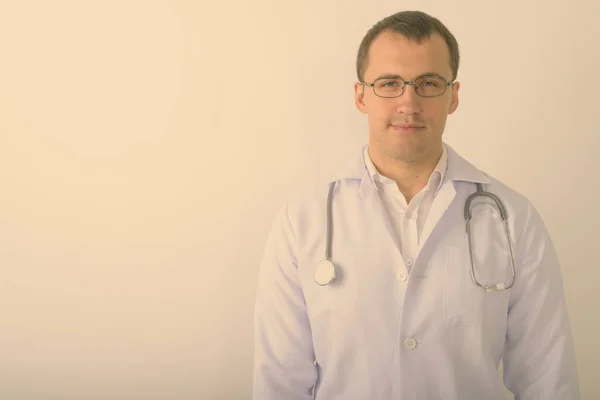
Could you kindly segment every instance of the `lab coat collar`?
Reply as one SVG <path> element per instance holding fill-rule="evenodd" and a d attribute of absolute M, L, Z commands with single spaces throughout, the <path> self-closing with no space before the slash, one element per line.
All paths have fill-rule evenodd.
<path fill-rule="evenodd" d="M 426 222 L 418 252 L 422 249 L 438 220 L 445 211 L 456 194 L 456 188 L 455 184 L 459 181 L 486 184 L 490 183 L 490 179 L 481 171 L 462 157 L 448 145 L 444 143 L 447 153 L 447 162 L 446 171 L 435 199 Z M 377 186 L 371 177 L 365 161 L 366 145 L 362 147 L 361 156 L 356 158 L 345 172 L 337 180 L 356 180 L 360 181 L 358 191 L 368 206 L 374 209 L 381 215 L 385 215 L 386 211 L 382 203 L 379 199 Z M 385 227 L 390 237 L 394 238 L 395 236 L 390 220 L 386 218 L 384 221 Z"/>
<path fill-rule="evenodd" d="M 457 153 L 452 147 L 443 142 L 447 152 L 447 169 L 444 177 L 444 181 L 463 181 L 475 183 L 489 184 L 490 180 L 485 174 L 464 158 Z M 365 150 L 368 145 L 364 145 L 361 150 L 360 156 L 355 159 L 347 170 L 339 177 L 342 179 L 356 179 L 366 181 L 372 185 L 376 186 L 371 177 L 367 168 L 365 158 Z"/>
<path fill-rule="evenodd" d="M 431 175 L 426 186 L 428 191 L 432 190 L 436 195 L 442 185 L 447 169 L 447 150 L 445 146 L 443 146 L 442 154 Z M 383 191 L 386 191 L 388 187 L 393 187 L 395 192 L 397 189 L 397 185 L 393 180 L 381 174 L 373 162 L 368 153 L 368 145 L 363 147 L 365 164 L 369 173 L 370 178 L 373 182 L 377 182 L 380 187 Z"/>

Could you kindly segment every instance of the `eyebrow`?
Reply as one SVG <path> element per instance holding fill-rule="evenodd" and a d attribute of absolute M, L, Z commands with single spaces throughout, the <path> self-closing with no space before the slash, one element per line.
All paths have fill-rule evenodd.
<path fill-rule="evenodd" d="M 405 79 L 400 76 L 401 75 L 393 74 L 382 74 L 375 78 L 374 80 L 381 79 Z M 427 72 L 418 76 L 416 79 L 423 77 L 439 77 L 445 79 L 442 75 L 434 72 Z"/>

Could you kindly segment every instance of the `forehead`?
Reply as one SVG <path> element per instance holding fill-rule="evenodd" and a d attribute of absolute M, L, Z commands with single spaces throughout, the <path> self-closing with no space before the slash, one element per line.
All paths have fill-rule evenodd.
<path fill-rule="evenodd" d="M 384 74 L 394 74 L 399 75 L 406 79 L 413 79 L 425 73 L 436 73 L 450 81 L 452 74 L 449 50 L 444 40 L 440 35 L 436 34 L 420 42 L 408 39 L 401 34 L 390 32 L 383 32 L 373 41 L 369 50 L 367 67 L 365 73 L 365 80 L 370 81 Z"/>

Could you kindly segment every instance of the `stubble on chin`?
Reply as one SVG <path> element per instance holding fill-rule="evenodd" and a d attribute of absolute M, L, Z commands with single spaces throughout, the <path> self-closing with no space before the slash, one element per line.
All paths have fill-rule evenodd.
<path fill-rule="evenodd" d="M 429 142 L 427 137 L 419 136 L 418 135 L 429 135 L 429 133 L 425 132 L 415 135 L 414 137 L 407 137 L 400 140 L 394 137 L 395 133 L 391 133 L 386 131 L 387 132 L 380 132 L 378 141 L 376 139 L 376 145 L 379 149 L 379 152 L 387 158 L 398 162 L 413 163 L 421 161 L 427 157 L 428 149 L 427 143 Z"/>

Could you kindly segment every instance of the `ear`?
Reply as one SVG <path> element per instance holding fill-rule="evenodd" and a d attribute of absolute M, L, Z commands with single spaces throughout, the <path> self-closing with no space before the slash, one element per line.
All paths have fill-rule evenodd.
<path fill-rule="evenodd" d="M 355 83 L 354 85 L 355 99 L 355 105 L 359 112 L 364 113 L 362 114 L 367 114 L 367 107 L 365 103 L 364 102 L 364 86 L 359 83 Z"/>
<path fill-rule="evenodd" d="M 452 86 L 452 93 L 451 102 L 449 106 L 449 109 L 448 114 L 451 114 L 455 112 L 458 107 L 459 103 L 459 96 L 460 82 L 455 82 Z"/>

